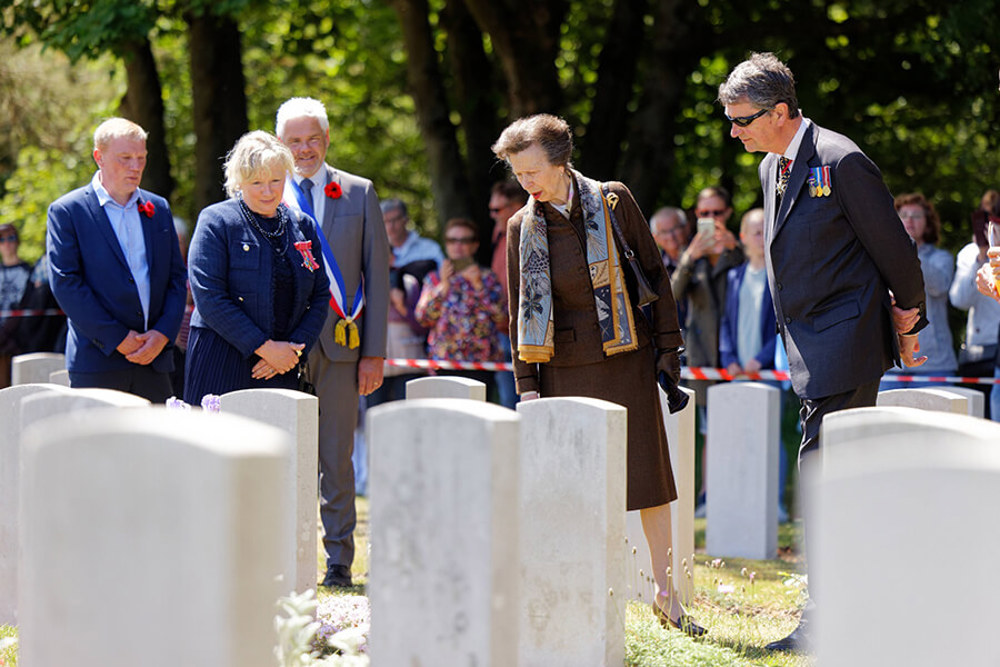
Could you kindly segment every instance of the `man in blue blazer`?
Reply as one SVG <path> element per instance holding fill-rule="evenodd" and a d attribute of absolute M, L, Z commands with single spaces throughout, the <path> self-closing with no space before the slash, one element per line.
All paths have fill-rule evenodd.
<path fill-rule="evenodd" d="M 161 403 L 173 394 L 169 374 L 173 369 L 172 342 L 178 333 L 186 302 L 185 271 L 169 205 L 164 198 L 138 188 L 146 162 L 146 131 L 124 118 L 113 118 L 100 124 L 95 132 L 93 155 L 98 168 L 90 183 L 59 198 L 48 208 L 47 249 L 53 294 L 68 317 L 67 364 L 71 387 L 99 387 L 125 391 Z"/>
<path fill-rule="evenodd" d="M 906 234 L 877 166 L 847 137 L 823 128 L 800 116 L 792 72 L 773 54 L 755 54 L 735 68 L 719 88 L 719 99 L 731 124 L 731 136 L 742 141 L 747 152 L 768 152 L 758 168 L 764 196 L 766 268 L 778 326 L 787 352 L 792 385 L 801 402 L 800 417 L 803 435 L 799 456 L 800 481 L 806 517 L 810 513 L 809 480 L 819 473 L 820 424 L 825 415 L 846 408 L 875 406 L 881 374 L 894 365 L 919 366 L 917 332 L 926 325 L 923 278 L 915 246 Z M 767 645 L 772 650 L 799 650 L 809 645 L 808 608 L 798 626 L 790 636 Z"/>

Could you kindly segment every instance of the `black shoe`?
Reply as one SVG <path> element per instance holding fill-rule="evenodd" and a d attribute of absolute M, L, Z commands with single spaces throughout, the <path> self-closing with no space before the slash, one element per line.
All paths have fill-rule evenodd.
<path fill-rule="evenodd" d="M 809 623 L 803 620 L 799 624 L 790 634 L 779 640 L 770 643 L 765 646 L 766 650 L 774 651 L 807 652 L 811 647 L 811 631 L 809 627 Z"/>
<path fill-rule="evenodd" d="M 329 588 L 338 587 L 352 587 L 351 572 L 349 566 L 339 565 L 329 565 L 323 581 L 321 585 Z"/>
<path fill-rule="evenodd" d="M 662 627 L 667 628 L 672 627 L 680 630 L 689 636 L 694 637 L 700 637 L 706 634 L 707 630 L 695 623 L 689 615 L 682 613 L 676 622 L 671 619 L 659 606 L 654 604 L 653 606 L 654 614 L 659 621 Z"/>

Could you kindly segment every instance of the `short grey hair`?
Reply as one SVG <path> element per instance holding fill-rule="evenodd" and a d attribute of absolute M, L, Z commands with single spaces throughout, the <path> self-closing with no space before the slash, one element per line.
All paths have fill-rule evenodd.
<path fill-rule="evenodd" d="M 286 123 L 297 118 L 307 117 L 316 119 L 324 132 L 329 131 L 329 122 L 325 106 L 317 99 L 305 97 L 296 97 L 286 100 L 279 108 L 276 115 L 276 133 L 277 137 L 283 137 Z"/>
<path fill-rule="evenodd" d="M 655 235 L 656 229 L 656 224 L 659 220 L 672 217 L 682 224 L 681 225 L 686 227 L 688 223 L 686 215 L 682 209 L 675 207 L 662 207 L 655 212 L 649 219 L 649 224 L 650 232 Z"/>
<path fill-rule="evenodd" d="M 291 173 L 294 169 L 294 161 L 291 151 L 276 137 L 265 131 L 257 130 L 243 135 L 227 155 L 224 167 L 226 192 L 231 197 L 241 190 L 243 185 L 258 176 L 268 174 L 276 168 Z"/>
<path fill-rule="evenodd" d="M 772 109 L 779 103 L 787 104 L 789 118 L 796 118 L 799 114 L 798 104 L 793 75 L 789 68 L 772 53 L 752 53 L 749 59 L 742 62 L 733 69 L 719 88 L 718 101 L 724 105 L 736 104 L 745 101 L 760 109 Z"/>
<path fill-rule="evenodd" d="M 397 198 L 388 198 L 380 201 L 380 208 L 383 215 L 384 216 L 391 211 L 398 210 L 405 218 L 409 217 L 407 208 L 404 202 Z"/>
<path fill-rule="evenodd" d="M 115 117 L 104 121 L 95 129 L 94 136 L 94 146 L 95 150 L 103 150 L 111 141 L 121 138 L 127 138 L 145 142 L 147 138 L 148 134 L 141 126 L 129 120 L 119 117 Z"/>

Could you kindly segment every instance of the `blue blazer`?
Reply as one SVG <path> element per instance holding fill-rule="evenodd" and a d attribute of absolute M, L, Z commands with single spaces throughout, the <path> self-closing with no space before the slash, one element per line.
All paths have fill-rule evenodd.
<path fill-rule="evenodd" d="M 726 299 L 720 324 L 720 363 L 723 368 L 734 362 L 739 363 L 737 343 L 738 339 L 739 305 L 739 292 L 749 264 L 746 262 L 729 270 L 727 276 Z M 774 369 L 775 347 L 777 329 L 772 297 L 765 281 L 765 284 L 759 319 L 762 347 L 755 357 L 763 369 Z"/>
<path fill-rule="evenodd" d="M 201 213 L 188 251 L 189 277 L 195 308 L 191 321 L 192 326 L 212 329 L 248 358 L 268 339 L 273 339 L 274 319 L 272 295 L 273 252 L 269 242 L 264 239 L 243 220 L 236 199 L 231 199 L 206 207 Z M 330 291 L 315 225 L 312 219 L 296 211 L 288 210 L 290 216 L 289 241 L 286 252 L 295 271 L 295 290 L 290 321 L 293 329 L 287 340 L 305 344 L 304 354 L 308 353 L 320 334 L 329 310 Z M 303 257 L 294 247 L 294 242 L 312 241 L 312 253 L 319 267 L 311 271 L 305 268 Z"/>
<path fill-rule="evenodd" d="M 138 291 L 120 244 L 92 185 L 88 184 L 61 197 L 49 206 L 47 226 L 47 253 L 51 271 L 51 290 L 68 317 L 68 331 L 66 347 L 67 369 L 76 372 L 102 372 L 127 369 L 134 365 L 115 349 L 132 329 L 140 333 L 147 330 Z M 139 202 L 151 202 L 156 209 L 151 217 L 139 214 L 144 234 L 150 281 L 149 326 L 165 335 L 170 342 L 150 365 L 155 371 L 167 373 L 173 370 L 173 342 L 179 330 L 186 303 L 185 272 L 169 203 L 163 198 L 140 188 Z"/>

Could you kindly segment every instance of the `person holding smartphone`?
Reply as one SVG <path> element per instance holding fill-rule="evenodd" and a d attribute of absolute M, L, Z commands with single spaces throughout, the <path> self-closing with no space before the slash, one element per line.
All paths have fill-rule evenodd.
<path fill-rule="evenodd" d="M 444 235 L 446 259 L 442 262 L 440 272 L 432 272 L 425 277 L 422 292 L 415 311 L 418 322 L 429 329 L 428 340 L 428 352 L 431 359 L 457 361 L 503 361 L 498 333 L 506 318 L 506 310 L 501 283 L 494 272 L 478 264 L 474 258 L 479 246 L 478 230 L 474 222 L 466 218 L 453 218 L 446 223 Z M 445 374 L 459 375 L 485 382 L 488 393 L 494 381 L 492 371 L 450 371 Z"/>

